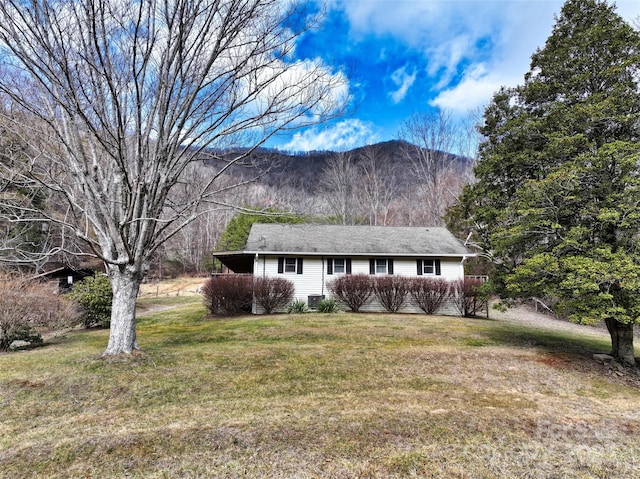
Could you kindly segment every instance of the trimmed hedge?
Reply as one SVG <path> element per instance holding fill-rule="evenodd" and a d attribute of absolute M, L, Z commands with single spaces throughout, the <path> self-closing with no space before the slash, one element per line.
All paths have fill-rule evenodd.
<path fill-rule="evenodd" d="M 451 292 L 450 297 L 461 315 L 467 317 L 472 317 L 477 315 L 477 313 L 485 309 L 488 304 L 488 284 L 479 279 L 471 278 L 465 278 L 451 282 Z"/>
<path fill-rule="evenodd" d="M 251 313 L 253 298 L 253 280 L 252 276 L 246 275 L 223 275 L 211 277 L 203 286 L 202 291 L 205 304 L 210 314 L 215 315 L 231 315 L 247 313 Z"/>
<path fill-rule="evenodd" d="M 411 279 L 410 290 L 410 294 L 413 301 L 419 308 L 427 314 L 433 314 L 450 298 L 450 288 L 451 284 L 446 280 L 442 278 L 420 277 Z"/>
<path fill-rule="evenodd" d="M 383 307 L 389 312 L 396 313 L 403 305 L 409 293 L 411 284 L 411 278 L 393 275 L 375 277 L 373 283 L 373 289 L 376 297 Z"/>
<path fill-rule="evenodd" d="M 353 275 L 344 275 L 327 282 L 327 288 L 336 298 L 350 308 L 353 312 L 357 312 L 366 304 L 371 301 L 373 294 L 373 280 L 370 275 L 362 274 L 357 274 Z"/>
<path fill-rule="evenodd" d="M 488 297 L 485 284 L 481 280 L 468 278 L 450 282 L 442 278 L 420 277 L 406 277 L 397 275 L 375 276 L 364 274 L 347 274 L 327 282 L 327 288 L 334 298 L 321 309 L 332 312 L 337 309 L 336 299 L 354 312 L 358 312 L 375 297 L 386 310 L 394 314 L 410 301 L 427 314 L 435 314 L 446 301 L 451 301 L 462 316 L 474 316 L 486 307 Z M 251 313 L 253 300 L 267 315 L 288 305 L 288 311 L 302 312 L 302 305 L 292 301 L 295 290 L 292 282 L 283 278 L 254 278 L 248 275 L 231 275 L 214 276 L 203 285 L 203 295 L 210 315 L 229 315 Z"/>
<path fill-rule="evenodd" d="M 251 313 L 253 300 L 268 314 L 279 308 L 283 308 L 291 302 L 295 290 L 292 282 L 283 278 L 255 278 L 249 275 L 232 274 L 211 277 L 205 284 L 202 289 L 205 304 L 210 314 L 215 315 L 230 315 Z"/>
<path fill-rule="evenodd" d="M 268 314 L 272 313 L 275 310 L 284 307 L 290 303 L 294 296 L 295 288 L 292 282 L 283 278 L 255 278 L 253 285 L 253 290 L 256 303 L 259 306 Z"/>

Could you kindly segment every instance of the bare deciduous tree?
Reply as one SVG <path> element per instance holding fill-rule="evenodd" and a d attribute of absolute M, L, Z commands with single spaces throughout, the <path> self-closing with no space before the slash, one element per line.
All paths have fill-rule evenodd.
<path fill-rule="evenodd" d="M 370 225 L 388 225 L 390 209 L 397 192 L 394 165 L 388 158 L 383 157 L 382 149 L 370 146 L 363 150 L 358 163 L 359 177 L 357 183 L 359 188 L 358 195 L 363 211 L 367 212 Z"/>
<path fill-rule="evenodd" d="M 454 122 L 451 114 L 445 111 L 439 110 L 434 112 L 415 114 L 405 121 L 400 130 L 400 136 L 406 143 L 405 153 L 415 176 L 419 183 L 419 197 L 423 207 L 426 221 L 431 225 L 442 225 L 445 210 L 457 197 L 464 183 L 465 174 L 458 170 L 458 153 L 460 149 L 460 140 L 466 138 L 459 125 Z"/>
<path fill-rule="evenodd" d="M 355 219 L 355 203 L 354 186 L 358 172 L 351 152 L 340 152 L 331 156 L 328 160 L 321 177 L 320 184 L 326 194 L 326 200 L 332 213 L 340 223 L 346 225 L 353 224 Z"/>
<path fill-rule="evenodd" d="M 217 183 L 229 169 L 275 132 L 324 120 L 337 114 L 347 98 L 345 77 L 313 61 L 294 61 L 291 55 L 297 37 L 309 26 L 309 9 L 274 0 L 3 0 L 0 4 L 1 91 L 7 98 L 4 110 L 18 132 L 22 130 L 34 149 L 22 178 L 64 197 L 65 209 L 45 219 L 90 245 L 92 253 L 105 263 L 114 291 L 110 337 L 105 354 L 129 353 L 137 347 L 135 305 L 138 290 L 156 250 L 202 213 L 201 203 L 215 200 L 232 185 Z M 239 144 L 250 147 L 237 156 L 221 158 L 208 180 L 187 190 L 189 195 L 178 202 L 170 201 L 170 193 L 179 184 L 187 166 L 224 147 Z M 14 221 L 27 218 L 31 210 L 13 207 Z"/>

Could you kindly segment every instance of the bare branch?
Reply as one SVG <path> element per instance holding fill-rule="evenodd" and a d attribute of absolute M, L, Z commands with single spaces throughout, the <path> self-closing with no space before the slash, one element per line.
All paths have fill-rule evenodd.
<path fill-rule="evenodd" d="M 203 204 L 232 186 L 223 182 L 228 172 L 268 138 L 281 130 L 321 122 L 340 114 L 349 98 L 344 74 L 331 71 L 316 60 L 294 60 L 291 55 L 298 37 L 308 28 L 308 9 L 295 3 L 266 0 L 7 0 L 0 2 L 0 90 L 5 106 L 3 113 L 16 131 L 20 131 L 31 147 L 19 177 L 46 187 L 65 208 L 47 216 L 65 235 L 82 239 L 109 268 L 116 298 L 118 285 L 135 288 L 146 274 L 152 254 L 181 228 L 201 215 Z M 239 144 L 248 148 L 226 162 L 178 204 L 170 200 L 173 191 L 188 177 L 188 166 L 201 161 L 205 153 Z M 114 306 L 114 314 L 133 315 L 129 304 L 125 313 Z M 127 273 L 133 281 L 115 277 Z"/>

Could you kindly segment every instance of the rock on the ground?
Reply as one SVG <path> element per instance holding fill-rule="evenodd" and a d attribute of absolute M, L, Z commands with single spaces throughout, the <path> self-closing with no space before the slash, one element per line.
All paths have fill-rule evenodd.
<path fill-rule="evenodd" d="M 615 359 L 611 356 L 607 354 L 593 354 L 593 359 L 602 363 L 607 363 Z"/>

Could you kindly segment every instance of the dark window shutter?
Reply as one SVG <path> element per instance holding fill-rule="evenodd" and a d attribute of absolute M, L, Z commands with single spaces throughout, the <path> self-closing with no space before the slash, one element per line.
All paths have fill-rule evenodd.
<path fill-rule="evenodd" d="M 435 266 L 435 274 L 437 275 L 441 275 L 441 262 L 439 259 L 435 259 L 437 260 L 434 260 Z"/>
<path fill-rule="evenodd" d="M 347 258 L 345 261 L 346 274 L 352 274 L 352 262 L 350 258 Z"/>
<path fill-rule="evenodd" d="M 370 274 L 372 275 L 375 274 L 375 259 L 371 258 L 369 261 L 370 270 Z"/>
<path fill-rule="evenodd" d="M 418 259 L 417 262 L 417 275 L 423 275 L 423 261 L 420 259 Z"/>
<path fill-rule="evenodd" d="M 278 257 L 278 274 L 283 274 L 284 272 L 284 257 Z"/>
<path fill-rule="evenodd" d="M 297 258 L 297 274 L 303 274 L 303 258 Z"/>
<path fill-rule="evenodd" d="M 332 275 L 333 273 L 333 258 L 328 258 L 327 261 L 327 273 L 328 275 Z"/>
<path fill-rule="evenodd" d="M 394 267 L 393 269 L 394 264 L 394 260 L 390 258 L 387 261 L 387 270 L 389 275 L 393 275 L 394 273 Z"/>

